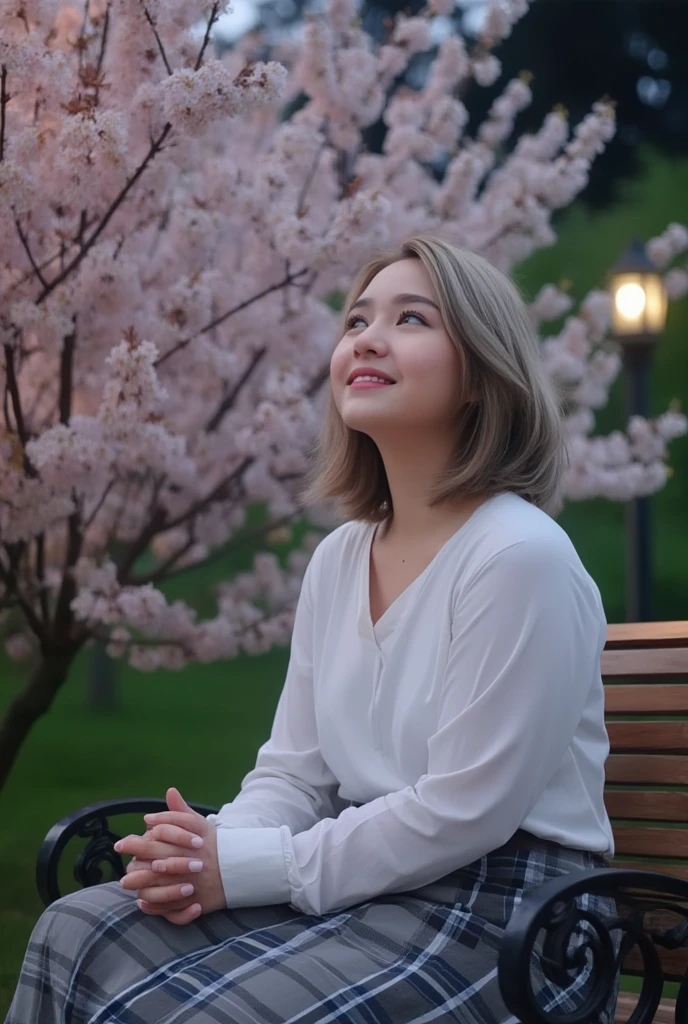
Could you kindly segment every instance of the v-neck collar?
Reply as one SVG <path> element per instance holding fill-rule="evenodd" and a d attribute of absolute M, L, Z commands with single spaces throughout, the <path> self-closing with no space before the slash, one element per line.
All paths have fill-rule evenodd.
<path fill-rule="evenodd" d="M 422 589 L 441 557 L 481 511 L 501 495 L 497 494 L 490 497 L 475 509 L 468 518 L 442 545 L 428 564 L 388 607 L 373 625 L 370 604 L 370 577 L 372 546 L 380 523 L 370 523 L 364 535 L 359 610 L 359 631 L 377 646 L 393 631 L 407 608 L 412 596 L 416 596 L 416 592 Z"/>

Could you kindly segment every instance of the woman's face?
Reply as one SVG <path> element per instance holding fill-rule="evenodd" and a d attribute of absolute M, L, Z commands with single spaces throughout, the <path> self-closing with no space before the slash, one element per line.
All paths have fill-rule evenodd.
<path fill-rule="evenodd" d="M 374 437 L 411 427 L 418 431 L 448 428 L 456 418 L 461 388 L 459 353 L 444 327 L 430 278 L 419 259 L 409 258 L 394 263 L 379 272 L 350 309 L 345 332 L 330 359 L 331 382 L 335 404 L 346 426 Z M 394 383 L 379 383 L 359 379 L 363 370 L 368 377 L 378 371 Z"/>

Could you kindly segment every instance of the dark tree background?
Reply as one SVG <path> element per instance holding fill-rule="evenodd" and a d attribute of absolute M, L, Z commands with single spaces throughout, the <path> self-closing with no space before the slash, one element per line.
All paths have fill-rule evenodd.
<path fill-rule="evenodd" d="M 517 131 L 536 129 L 552 106 L 562 104 L 575 122 L 583 118 L 595 101 L 607 95 L 617 102 L 618 133 L 602 157 L 595 162 L 589 184 L 582 198 L 592 207 L 608 206 L 618 198 L 620 182 L 639 173 L 639 148 L 649 144 L 668 154 L 688 155 L 688 0 L 534 0 L 529 11 L 496 52 L 508 78 L 525 69 L 534 74 L 534 103 L 518 120 Z M 306 11 L 319 7 L 313 0 L 273 0 L 258 7 L 261 22 L 271 36 L 293 29 Z M 422 8 L 422 0 L 366 0 L 361 11 L 364 28 L 379 40 L 387 35 L 390 16 L 400 10 L 412 15 Z M 473 87 L 467 102 L 472 115 L 469 131 L 481 121 L 488 107 L 499 91 L 499 83 L 488 89 Z M 481 0 L 459 0 L 453 22 L 470 36 L 473 8 L 480 6 Z M 412 85 L 420 84 L 428 57 L 420 54 L 407 73 Z M 384 138 L 383 124 L 371 128 L 367 142 L 375 150 Z"/>

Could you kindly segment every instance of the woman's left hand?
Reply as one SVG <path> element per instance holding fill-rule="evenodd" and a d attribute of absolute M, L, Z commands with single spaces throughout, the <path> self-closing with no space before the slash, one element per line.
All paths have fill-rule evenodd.
<path fill-rule="evenodd" d="M 143 912 L 167 918 L 171 923 L 184 924 L 203 914 L 227 907 L 219 868 L 215 827 L 185 803 L 178 790 L 171 788 L 167 793 L 168 811 L 144 816 L 150 830 L 143 836 L 129 835 L 115 845 L 117 852 L 133 854 L 135 858 L 128 866 L 126 875 L 120 881 L 124 889 L 138 890 L 139 904 Z M 184 886 L 193 886 L 193 892 L 182 894 Z M 198 838 L 203 841 L 198 847 Z"/>

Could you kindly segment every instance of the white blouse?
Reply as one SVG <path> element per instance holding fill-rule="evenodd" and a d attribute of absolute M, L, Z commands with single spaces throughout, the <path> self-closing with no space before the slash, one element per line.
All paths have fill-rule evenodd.
<path fill-rule="evenodd" d="M 501 846 L 519 829 L 566 846 L 611 855 L 614 841 L 603 800 L 604 764 L 609 751 L 600 667 L 607 626 L 599 592 L 563 529 L 545 513 L 513 493 L 504 492 L 484 502 L 442 547 L 427 567 L 372 626 L 369 602 L 369 564 L 375 525 L 354 520 L 334 530 L 318 546 L 305 574 L 296 613 L 288 671 L 270 735 L 235 799 L 209 818 L 216 823 L 220 867 L 228 908 L 285 903 L 302 912 L 319 915 L 389 893 L 408 891 L 436 880 Z"/>

